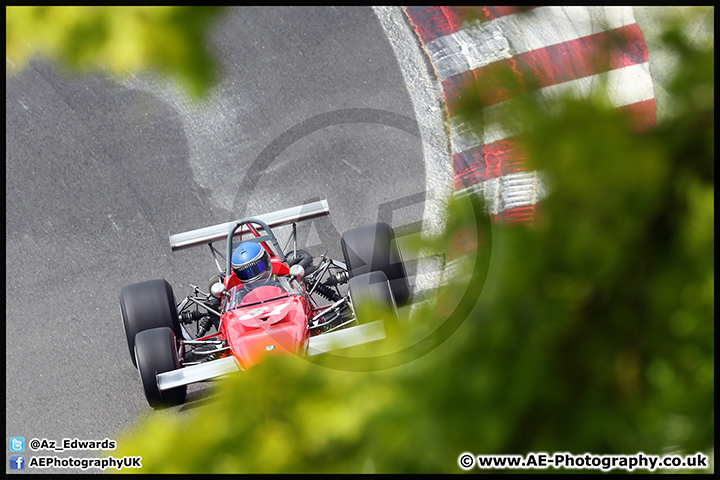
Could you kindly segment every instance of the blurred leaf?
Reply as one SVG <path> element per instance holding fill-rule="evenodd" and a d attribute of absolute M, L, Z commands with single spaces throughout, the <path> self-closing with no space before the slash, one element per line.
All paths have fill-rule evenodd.
<path fill-rule="evenodd" d="M 217 75 L 217 67 L 208 48 L 208 34 L 211 23 L 224 9 L 220 7 L 126 6 L 120 7 L 65 6 L 7 6 L 6 11 L 6 63 L 9 72 L 15 73 L 23 69 L 34 55 L 52 59 L 69 73 L 105 72 L 125 76 L 151 71 L 172 79 L 193 98 L 200 98 L 207 94 Z"/>

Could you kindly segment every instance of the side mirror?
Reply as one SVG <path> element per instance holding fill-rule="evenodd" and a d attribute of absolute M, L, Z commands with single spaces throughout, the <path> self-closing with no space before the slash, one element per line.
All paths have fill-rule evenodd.
<path fill-rule="evenodd" d="M 299 280 L 303 278 L 305 272 L 304 268 L 301 265 L 297 264 L 291 267 L 289 272 L 292 277 Z"/>
<path fill-rule="evenodd" d="M 211 295 L 217 298 L 221 298 L 227 293 L 224 284 L 220 282 L 216 282 L 218 283 L 215 283 L 211 286 L 210 291 Z"/>

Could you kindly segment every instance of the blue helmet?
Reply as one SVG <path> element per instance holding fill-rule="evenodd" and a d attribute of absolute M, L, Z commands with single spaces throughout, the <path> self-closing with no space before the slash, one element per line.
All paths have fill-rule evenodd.
<path fill-rule="evenodd" d="M 268 253 L 259 243 L 251 242 L 242 242 L 235 250 L 232 255 L 231 262 L 233 270 L 238 278 L 243 282 L 248 282 L 263 278 L 267 278 L 271 270 L 271 265 Z"/>

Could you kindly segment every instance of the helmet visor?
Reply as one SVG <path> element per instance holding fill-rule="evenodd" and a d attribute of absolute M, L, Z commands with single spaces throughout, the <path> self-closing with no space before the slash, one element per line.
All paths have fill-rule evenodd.
<path fill-rule="evenodd" d="M 264 253 L 261 258 L 254 262 L 248 265 L 243 267 L 242 270 L 236 268 L 235 272 L 240 281 L 245 282 L 252 280 L 261 275 L 269 268 L 268 259 L 267 253 Z"/>

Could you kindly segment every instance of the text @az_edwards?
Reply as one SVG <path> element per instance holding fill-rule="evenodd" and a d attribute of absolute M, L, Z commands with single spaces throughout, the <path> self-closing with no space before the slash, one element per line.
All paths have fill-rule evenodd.
<path fill-rule="evenodd" d="M 59 452 L 66 451 L 97 450 L 114 450 L 117 444 L 116 441 L 106 438 L 102 440 L 83 440 L 76 438 L 65 438 L 60 441 L 51 440 L 44 438 L 40 439 L 34 438 L 27 444 L 32 451 L 50 450 Z"/>

